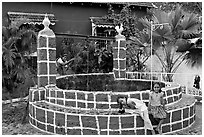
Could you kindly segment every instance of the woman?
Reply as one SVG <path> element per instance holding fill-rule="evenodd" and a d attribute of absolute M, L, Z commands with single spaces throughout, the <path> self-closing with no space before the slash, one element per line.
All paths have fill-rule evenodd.
<path fill-rule="evenodd" d="M 160 134 L 162 134 L 161 129 L 161 125 L 166 117 L 165 103 L 163 97 L 163 93 L 162 91 L 159 83 L 155 83 L 153 86 L 153 90 L 150 92 L 149 99 L 148 110 L 150 114 L 152 114 L 155 119 L 159 120 L 159 123 L 156 129 L 159 133 Z"/>
<path fill-rule="evenodd" d="M 133 98 L 122 97 L 118 97 L 117 100 L 118 105 L 119 103 L 119 113 L 124 113 L 125 111 L 124 106 L 126 106 L 134 111 L 128 111 L 128 110 L 125 112 L 134 113 L 139 113 L 142 118 L 144 121 L 145 129 L 147 129 L 151 130 L 151 131 L 154 136 L 155 133 L 153 127 L 149 118 L 148 111 L 147 107 L 143 101 Z"/>

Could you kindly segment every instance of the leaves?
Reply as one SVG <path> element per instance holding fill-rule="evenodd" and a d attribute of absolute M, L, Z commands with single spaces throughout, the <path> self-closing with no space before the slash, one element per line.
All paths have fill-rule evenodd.
<path fill-rule="evenodd" d="M 137 20 L 138 20 L 137 16 L 133 15 L 131 10 L 128 4 L 126 5 L 124 5 L 124 6 L 120 12 L 119 13 L 115 13 L 115 12 L 116 11 L 112 10 L 112 9 L 111 5 L 108 12 L 109 14 L 101 18 L 104 19 L 107 21 L 114 22 L 112 23 L 116 26 L 120 24 L 124 24 L 123 25 L 124 30 L 123 30 L 122 34 L 127 37 L 132 36 L 136 36 L 139 31 L 136 25 L 137 25 Z"/>
<path fill-rule="evenodd" d="M 14 60 L 16 58 L 17 54 L 15 50 L 16 49 L 11 49 L 10 47 L 6 48 L 7 47 L 3 47 L 2 54 L 4 66 L 8 69 L 13 67 L 15 65 Z"/>
<path fill-rule="evenodd" d="M 145 42 L 149 41 L 149 38 L 146 33 L 142 32 L 144 33 L 140 33 L 140 37 L 131 37 L 127 40 L 126 45 L 127 43 L 127 67 L 131 69 L 130 71 L 144 71 L 146 66 L 145 65 L 146 62 L 150 55 L 150 45 L 147 43 Z"/>
<path fill-rule="evenodd" d="M 106 45 L 101 45 L 103 46 L 102 48 L 100 44 L 99 46 L 99 40 L 95 41 L 97 40 L 84 39 L 80 41 L 78 40 L 72 39 L 64 39 L 62 46 L 63 46 L 62 49 L 63 49 L 62 56 L 66 56 L 66 67 L 64 72 L 67 74 L 70 73 L 70 69 L 72 73 L 86 73 L 106 71 L 110 72 L 112 68 L 113 67 L 109 64 L 112 64 L 112 47 L 111 45 L 112 41 L 107 41 Z M 109 69 L 110 70 L 105 70 L 105 69 Z"/>
<path fill-rule="evenodd" d="M 177 39 L 175 45 L 176 46 L 178 47 L 177 52 L 185 52 L 191 48 L 192 47 L 191 43 L 187 40 L 183 39 Z"/>
<path fill-rule="evenodd" d="M 30 51 L 30 47 L 32 40 L 36 40 L 36 33 L 32 30 L 24 29 L 20 28 L 23 23 L 27 21 L 23 20 L 19 20 L 19 23 L 18 21 L 9 25 L 8 27 L 3 26 L 2 29 L 2 63 L 3 69 L 2 67 L 3 77 L 3 84 L 11 93 L 15 85 L 25 81 L 26 77 L 30 77 L 32 75 L 27 75 L 26 72 L 27 74 L 28 65 L 26 61 L 25 53 Z"/>
<path fill-rule="evenodd" d="M 140 22 L 143 24 L 144 28 L 146 28 L 146 30 L 150 31 L 151 29 L 151 25 L 150 20 L 146 17 L 142 18 L 140 18 L 139 21 Z"/>
<path fill-rule="evenodd" d="M 125 43 L 129 45 L 132 44 L 137 48 L 139 49 L 140 48 L 148 46 L 143 42 L 145 42 L 142 38 L 142 40 L 141 42 L 138 38 L 134 37 L 130 37 L 128 41 Z M 143 36 L 143 38 L 144 38 L 144 37 Z"/>
<path fill-rule="evenodd" d="M 202 49 L 200 48 L 192 48 L 192 50 L 191 48 L 187 54 L 186 54 L 184 58 L 185 58 L 186 62 L 184 62 L 188 65 L 192 67 L 201 67 L 202 65 Z"/>
<path fill-rule="evenodd" d="M 185 39 L 189 39 L 191 38 L 196 34 L 198 34 L 198 30 L 201 24 L 199 24 L 197 19 L 197 15 L 193 14 L 187 15 L 189 14 L 185 15 L 184 19 L 182 20 L 180 26 L 183 28 L 179 31 L 181 31 L 181 37 Z"/>
<path fill-rule="evenodd" d="M 172 31 L 177 31 L 178 27 L 183 16 L 183 12 L 180 5 L 178 5 L 177 4 L 176 9 L 175 11 L 171 11 L 169 14 L 171 15 L 169 15 L 170 19 L 171 22 L 170 22 L 172 26 Z"/>

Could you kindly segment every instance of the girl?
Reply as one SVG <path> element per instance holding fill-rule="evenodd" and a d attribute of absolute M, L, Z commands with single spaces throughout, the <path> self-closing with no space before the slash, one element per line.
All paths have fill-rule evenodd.
<path fill-rule="evenodd" d="M 153 127 L 149 118 L 148 110 L 147 107 L 144 102 L 135 98 L 119 97 L 117 98 L 117 102 L 119 105 L 119 113 L 124 113 L 125 111 L 124 107 L 123 107 L 124 105 L 128 107 L 131 110 L 127 110 L 126 112 L 133 113 L 139 113 L 139 114 L 142 118 L 144 121 L 145 129 L 147 129 L 151 130 L 152 134 L 154 135 L 155 133 Z"/>
<path fill-rule="evenodd" d="M 155 83 L 153 86 L 153 90 L 150 92 L 149 99 L 148 110 L 150 114 L 152 114 L 155 119 L 159 120 L 159 123 L 156 129 L 159 133 L 159 134 L 163 134 L 161 132 L 161 125 L 166 117 L 165 104 L 163 97 L 163 93 L 162 91 L 159 83 Z"/>

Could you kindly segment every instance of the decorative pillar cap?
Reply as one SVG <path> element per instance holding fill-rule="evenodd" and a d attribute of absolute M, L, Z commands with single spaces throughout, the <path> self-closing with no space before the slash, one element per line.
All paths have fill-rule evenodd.
<path fill-rule="evenodd" d="M 125 39 L 125 36 L 121 34 L 124 29 L 123 28 L 123 24 L 121 22 L 120 26 L 116 26 L 115 28 L 118 34 L 118 35 L 115 36 L 116 39 Z"/>
<path fill-rule="evenodd" d="M 44 29 L 39 32 L 38 37 L 42 36 L 43 35 L 51 36 L 55 36 L 54 32 L 49 28 L 50 22 L 50 21 L 47 14 L 45 14 L 45 17 L 43 21 L 42 22 L 43 26 L 44 24 Z"/>
<path fill-rule="evenodd" d="M 124 29 L 123 28 L 123 24 L 120 24 L 120 26 L 116 26 L 115 28 L 118 33 L 118 35 L 123 35 L 121 34 Z"/>
<path fill-rule="evenodd" d="M 43 24 L 45 28 L 49 28 L 50 22 L 50 21 L 48 17 L 48 16 L 46 12 L 45 17 L 42 23 L 43 23 Z"/>

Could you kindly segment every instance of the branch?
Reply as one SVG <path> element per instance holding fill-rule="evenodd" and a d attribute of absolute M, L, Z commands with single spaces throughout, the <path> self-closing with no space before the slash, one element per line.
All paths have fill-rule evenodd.
<path fill-rule="evenodd" d="M 185 61 L 183 59 L 172 71 L 172 73 L 175 73 L 180 65 Z"/>
<path fill-rule="evenodd" d="M 199 4 L 199 2 L 196 2 L 197 7 L 199 8 L 200 12 L 202 12 L 202 5 Z"/>
<path fill-rule="evenodd" d="M 173 67 L 181 57 L 182 59 L 182 56 L 184 56 L 188 53 L 184 53 L 184 54 L 179 55 L 172 64 Z M 183 61 L 184 60 L 180 61 L 183 62 Z"/>
<path fill-rule="evenodd" d="M 143 64 L 149 59 L 150 55 L 148 56 L 143 60 L 142 64 Z"/>
<path fill-rule="evenodd" d="M 161 63 L 164 68 L 168 67 L 167 66 L 164 62 L 155 51 L 155 55 L 157 56 Z"/>

